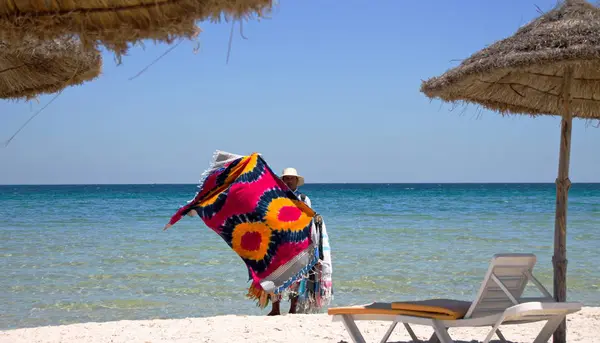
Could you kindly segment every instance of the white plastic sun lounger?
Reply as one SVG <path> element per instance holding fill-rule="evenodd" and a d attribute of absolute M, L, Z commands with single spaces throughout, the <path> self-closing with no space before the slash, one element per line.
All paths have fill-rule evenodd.
<path fill-rule="evenodd" d="M 398 323 L 402 323 L 414 342 L 421 342 L 415 334 L 410 325 L 423 325 L 432 327 L 434 332 L 428 342 L 454 343 L 448 332 L 448 328 L 469 327 L 492 327 L 483 343 L 489 343 L 496 333 L 501 342 L 507 343 L 499 329 L 501 325 L 511 325 L 543 321 L 547 321 L 533 343 L 546 343 L 567 315 L 579 311 L 583 304 L 575 302 L 555 302 L 552 296 L 532 274 L 537 259 L 534 254 L 496 254 L 493 258 L 475 299 L 472 303 L 441 299 L 428 301 L 439 307 L 456 308 L 462 305 L 466 313 L 459 318 L 445 319 L 443 315 L 429 316 L 418 313 L 406 315 L 411 311 L 392 309 L 392 303 L 376 303 L 360 306 L 330 308 L 328 313 L 333 316 L 333 321 L 342 321 L 354 343 L 366 343 L 355 322 L 360 320 L 379 321 L 392 321 L 391 325 L 382 339 L 382 343 L 386 342 Z M 544 296 L 534 298 L 522 298 L 525 288 L 530 280 Z"/>

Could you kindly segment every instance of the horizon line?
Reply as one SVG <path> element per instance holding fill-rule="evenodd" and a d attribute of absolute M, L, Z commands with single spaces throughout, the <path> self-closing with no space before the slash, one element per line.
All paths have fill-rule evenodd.
<path fill-rule="evenodd" d="M 475 181 L 465 181 L 463 182 L 315 182 L 309 183 L 307 182 L 303 185 L 387 185 L 420 185 L 439 184 L 448 185 L 471 184 L 555 184 L 555 182 L 547 182 L 537 181 L 533 182 L 529 181 L 485 181 L 481 182 Z M 131 185 L 135 186 L 138 185 L 198 185 L 198 183 L 185 183 L 180 183 L 38 183 L 30 183 L 20 184 L 16 183 L 12 184 L 0 184 L 0 186 L 91 186 L 104 185 L 108 186 Z M 586 181 L 584 182 L 572 182 L 572 184 L 600 184 L 600 181 Z"/>

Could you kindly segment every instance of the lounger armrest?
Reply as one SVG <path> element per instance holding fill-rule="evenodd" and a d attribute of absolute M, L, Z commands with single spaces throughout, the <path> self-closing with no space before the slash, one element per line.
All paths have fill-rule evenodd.
<path fill-rule="evenodd" d="M 577 302 L 529 302 L 516 305 L 509 308 L 504 311 L 503 316 L 505 319 L 522 318 L 529 316 L 551 316 L 559 314 L 568 314 L 580 311 L 584 304 Z"/>

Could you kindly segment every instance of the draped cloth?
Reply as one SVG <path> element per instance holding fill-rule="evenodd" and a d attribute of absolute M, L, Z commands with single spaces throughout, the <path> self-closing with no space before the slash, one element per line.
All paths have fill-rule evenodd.
<path fill-rule="evenodd" d="M 270 295 L 277 295 L 287 291 L 291 286 L 307 277 L 319 259 L 318 238 L 313 228 L 313 219 L 315 212 L 298 198 L 272 170 L 262 157 L 257 152 L 246 157 L 217 150 L 208 170 L 204 173 L 196 196 L 173 215 L 166 227 L 170 227 L 191 211 L 195 211 L 207 226 L 219 235 L 243 261 L 248 269 L 249 278 L 251 282 L 247 296 L 255 300 L 260 307 L 264 307 L 268 304 Z"/>
<path fill-rule="evenodd" d="M 319 249 L 321 252 L 318 263 L 312 268 L 308 278 L 302 279 L 299 283 L 297 291 L 298 300 L 297 305 L 297 313 L 318 313 L 324 306 L 328 306 L 331 302 L 333 298 L 333 293 L 332 274 L 333 270 L 332 266 L 331 249 L 329 241 L 329 237 L 324 220 L 320 215 L 317 215 L 313 221 L 317 235 L 321 242 Z"/>

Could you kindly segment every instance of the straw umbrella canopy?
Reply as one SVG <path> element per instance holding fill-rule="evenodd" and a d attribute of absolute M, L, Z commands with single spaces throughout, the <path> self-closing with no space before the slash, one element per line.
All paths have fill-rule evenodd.
<path fill-rule="evenodd" d="M 66 0 L 50 1 L 28 0 L 0 0 L 0 38 L 7 41 L 18 41 L 26 34 L 42 39 L 51 39 L 62 35 L 77 34 L 87 48 L 99 44 L 115 52 L 118 59 L 127 51 L 128 45 L 146 39 L 170 43 L 177 38 L 193 38 L 199 32 L 195 22 L 199 20 L 219 21 L 223 15 L 233 18 L 242 18 L 255 14 L 262 15 L 263 11 L 270 7 L 272 0 L 215 0 L 211 1 L 201 0 L 80 0 L 76 1 Z"/>
<path fill-rule="evenodd" d="M 554 268 L 554 296 L 556 301 L 566 301 L 566 224 L 568 191 L 570 187 L 569 170 L 572 118 L 600 119 L 600 9 L 582 0 L 566 0 L 554 9 L 522 27 L 511 37 L 501 40 L 474 54 L 459 65 L 440 76 L 422 82 L 421 90 L 426 96 L 452 102 L 472 103 L 504 114 L 557 115 L 562 117 L 558 176 L 556 180 L 556 208 L 553 264 Z M 566 342 L 566 325 L 564 321 L 554 334 L 554 343 Z"/>
<path fill-rule="evenodd" d="M 32 38 L 26 38 L 17 45 L 0 41 L 0 99 L 17 99 L 24 98 L 28 100 L 42 94 L 48 94 L 57 92 L 69 86 L 81 84 L 86 81 L 97 78 L 101 72 L 102 60 L 98 51 L 83 51 L 81 43 L 74 39 L 65 37 L 49 41 L 42 41 Z"/>
<path fill-rule="evenodd" d="M 40 41 L 36 39 L 29 38 L 16 45 L 0 42 L 0 98 L 7 99 L 13 99 L 24 98 L 28 100 L 42 94 L 48 94 L 57 92 L 69 86 L 82 84 L 83 82 L 92 80 L 100 75 L 102 64 L 102 60 L 98 51 L 83 51 L 81 44 L 77 40 L 70 38 L 57 39 L 50 41 Z"/>

